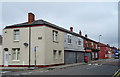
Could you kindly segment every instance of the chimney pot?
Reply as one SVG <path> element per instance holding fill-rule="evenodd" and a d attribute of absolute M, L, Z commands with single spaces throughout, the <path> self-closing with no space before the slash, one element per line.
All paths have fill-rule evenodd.
<path fill-rule="evenodd" d="M 81 29 L 79 32 L 79 35 L 82 35 Z"/>
<path fill-rule="evenodd" d="M 87 34 L 85 34 L 86 39 L 87 38 Z"/>
<path fill-rule="evenodd" d="M 28 22 L 29 24 L 35 21 L 35 15 L 32 13 L 28 13 Z"/>
<path fill-rule="evenodd" d="M 70 27 L 70 31 L 73 32 L 73 27 Z"/>

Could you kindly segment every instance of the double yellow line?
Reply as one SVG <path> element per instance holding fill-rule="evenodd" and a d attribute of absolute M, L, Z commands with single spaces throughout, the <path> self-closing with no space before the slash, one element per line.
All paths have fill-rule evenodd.
<path fill-rule="evenodd" d="M 111 77 L 120 77 L 120 70 L 119 68 L 117 72 L 115 72 L 115 74 Z"/>

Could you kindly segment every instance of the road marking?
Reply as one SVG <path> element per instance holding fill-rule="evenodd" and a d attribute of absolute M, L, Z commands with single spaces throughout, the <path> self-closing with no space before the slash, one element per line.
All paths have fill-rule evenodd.
<path fill-rule="evenodd" d="M 87 65 L 91 65 L 93 64 L 89 64 Z"/>
<path fill-rule="evenodd" d="M 112 77 L 119 77 L 120 73 L 120 69 L 116 72 L 115 73 Z"/>
<path fill-rule="evenodd" d="M 42 73 L 44 71 L 39 71 Z"/>
<path fill-rule="evenodd" d="M 48 70 L 47 70 L 43 72 L 48 72 Z"/>
<path fill-rule="evenodd" d="M 120 76 L 120 72 L 119 72 L 116 77 L 119 77 Z"/>
<path fill-rule="evenodd" d="M 86 69 L 90 69 L 95 67 L 97 66 L 93 66 L 93 67 L 86 68 Z"/>
<path fill-rule="evenodd" d="M 28 73 L 20 73 L 24 75 Z"/>
<path fill-rule="evenodd" d="M 9 71 L 2 71 L 4 72 L 0 72 L 4 74 L 5 73 L 11 72 Z"/>
<path fill-rule="evenodd" d="M 97 63 L 93 65 L 99 65 Z"/>
<path fill-rule="evenodd" d="M 16 75 L 21 75 L 19 74 L 13 74 Z"/>
<path fill-rule="evenodd" d="M 93 67 L 85 68 L 88 69 L 94 68 L 100 66 L 101 66 L 103 65 L 94 64 L 94 66 Z"/>
<path fill-rule="evenodd" d="M 31 74 L 32 74 L 32 72 L 28 72 Z"/>

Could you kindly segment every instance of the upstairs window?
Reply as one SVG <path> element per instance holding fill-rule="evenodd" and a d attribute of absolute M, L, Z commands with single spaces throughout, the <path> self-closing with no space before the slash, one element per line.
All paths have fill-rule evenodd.
<path fill-rule="evenodd" d="M 98 45 L 96 43 L 96 49 L 98 49 Z"/>
<path fill-rule="evenodd" d="M 58 41 L 58 31 L 53 30 L 53 41 Z"/>
<path fill-rule="evenodd" d="M 71 41 L 71 35 L 68 35 L 68 44 L 69 44 L 73 43 Z"/>
<path fill-rule="evenodd" d="M 14 30 L 14 40 L 19 40 L 20 32 L 19 30 Z"/>
<path fill-rule="evenodd" d="M 81 45 L 81 40 L 82 39 L 78 38 L 78 45 Z"/>
<path fill-rule="evenodd" d="M 92 48 L 94 48 L 94 45 L 92 41 Z"/>
<path fill-rule="evenodd" d="M 86 47 L 88 47 L 88 41 L 86 39 Z"/>

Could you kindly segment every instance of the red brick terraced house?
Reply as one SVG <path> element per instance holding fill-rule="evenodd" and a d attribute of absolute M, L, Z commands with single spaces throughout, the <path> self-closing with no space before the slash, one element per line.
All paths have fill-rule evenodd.
<path fill-rule="evenodd" d="M 98 58 L 98 54 L 99 50 L 98 46 L 98 42 L 95 41 L 88 38 L 86 33 L 84 40 L 84 46 L 85 52 L 85 56 L 89 56 L 88 57 L 89 62 L 91 60 L 97 60 Z"/>

